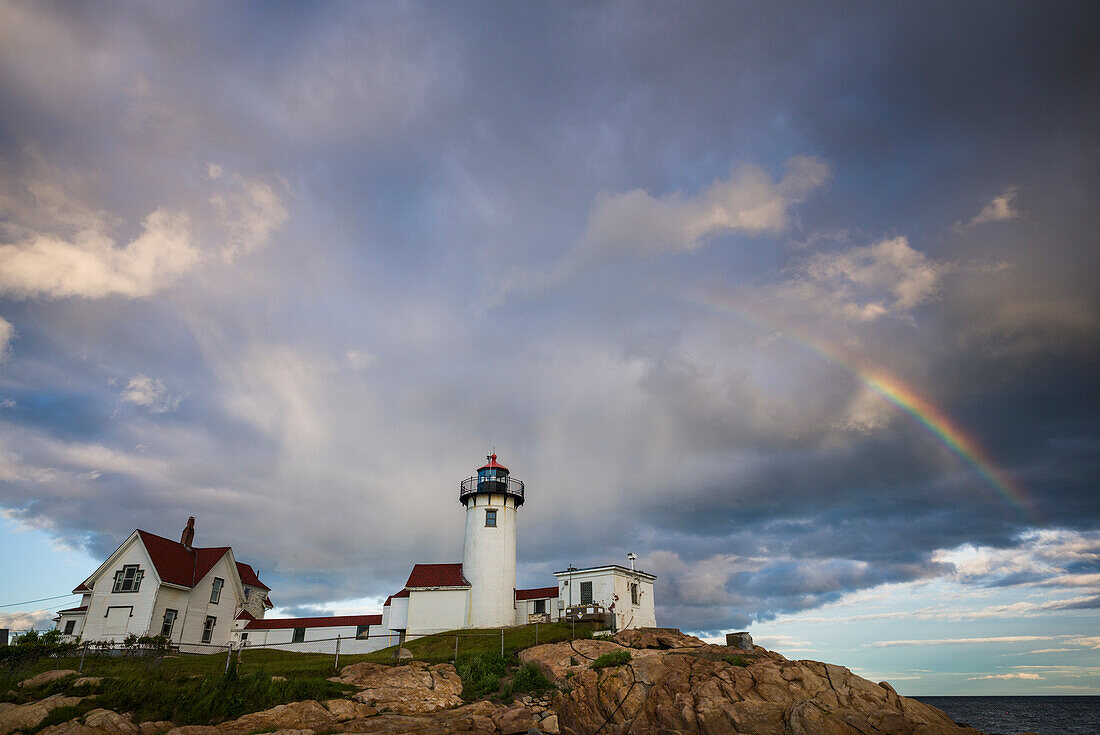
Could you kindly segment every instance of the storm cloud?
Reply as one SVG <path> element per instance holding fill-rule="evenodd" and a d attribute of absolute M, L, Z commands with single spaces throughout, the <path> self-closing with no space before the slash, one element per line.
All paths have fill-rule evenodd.
<path fill-rule="evenodd" d="M 972 585 L 1057 585 L 1065 609 L 1095 609 L 1098 523 L 1100 312 L 1095 234 L 1097 152 L 1096 9 L 1086 4 L 749 5 L 362 4 L 183 6 L 0 3 L 0 502 L 7 515 L 105 556 L 135 526 L 172 537 L 195 514 L 199 544 L 227 544 L 258 569 L 285 610 L 317 610 L 331 600 L 384 596 L 400 587 L 412 563 L 458 560 L 463 529 L 456 487 L 491 447 L 529 487 L 519 532 L 520 586 L 546 584 L 566 564 L 622 562 L 628 551 L 656 575 L 660 622 L 711 633 L 833 603 L 854 591 L 941 578 Z M 976 464 L 867 383 L 870 368 L 907 386 L 984 450 Z M 982 476 L 983 462 L 1012 479 L 1015 495 Z M 959 548 L 999 561 L 983 568 Z M 1087 546 L 1072 563 L 1072 538 Z"/>

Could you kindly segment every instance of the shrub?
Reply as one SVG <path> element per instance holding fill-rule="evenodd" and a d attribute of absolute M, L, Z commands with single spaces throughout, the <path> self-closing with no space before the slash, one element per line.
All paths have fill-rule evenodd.
<path fill-rule="evenodd" d="M 742 667 L 747 667 L 750 663 L 742 657 L 738 656 L 725 656 L 722 660 L 732 665 Z"/>
<path fill-rule="evenodd" d="M 590 668 L 594 670 L 599 670 L 610 667 L 622 666 L 628 663 L 632 660 L 632 655 L 627 649 L 620 649 L 602 655 L 597 658 L 590 664 Z"/>
<path fill-rule="evenodd" d="M 0 665 L 12 667 L 35 662 L 43 658 L 69 655 L 77 649 L 77 644 L 57 642 L 55 637 L 35 635 L 29 643 L 25 640 L 30 634 L 20 638 L 19 642 L 15 645 L 0 647 Z"/>
<path fill-rule="evenodd" d="M 477 653 L 464 656 L 460 656 L 456 668 L 463 683 L 462 697 L 469 701 L 495 693 L 500 689 L 500 682 L 506 671 L 506 660 L 498 654 Z"/>
<path fill-rule="evenodd" d="M 538 693 L 544 692 L 553 686 L 542 670 L 536 664 L 526 663 L 519 668 L 506 692 L 508 694 L 514 694 L 523 692 Z"/>

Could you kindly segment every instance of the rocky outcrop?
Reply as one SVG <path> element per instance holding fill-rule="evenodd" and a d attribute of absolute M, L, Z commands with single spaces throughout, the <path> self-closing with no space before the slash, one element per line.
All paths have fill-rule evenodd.
<path fill-rule="evenodd" d="M 61 679 L 71 676 L 79 676 L 78 672 L 74 670 L 61 669 L 44 672 L 22 681 L 17 685 L 21 688 L 33 688 Z"/>
<path fill-rule="evenodd" d="M 34 728 L 53 710 L 59 707 L 72 706 L 81 701 L 82 697 L 68 697 L 60 694 L 56 694 L 35 702 L 24 704 L 0 703 L 0 735 L 7 735 L 16 731 Z"/>
<path fill-rule="evenodd" d="M 427 665 L 421 662 L 413 662 L 403 666 L 389 666 L 367 663 L 359 663 L 344 667 L 333 680 L 359 687 L 361 691 L 352 697 L 356 701 L 374 707 L 380 712 L 393 712 L 403 714 L 422 714 L 456 707 L 462 704 L 461 694 L 463 686 L 454 667 L 450 664 Z"/>
<path fill-rule="evenodd" d="M 704 646 L 705 642 L 697 637 L 681 633 L 678 629 L 664 628 L 641 628 L 637 629 L 628 629 L 620 632 L 611 639 L 625 647 L 644 649 L 660 649 L 693 648 Z"/>
<path fill-rule="evenodd" d="M 106 709 L 96 709 L 85 713 L 82 723 L 79 718 L 43 729 L 39 735 L 154 735 L 171 728 L 171 723 L 144 723 L 140 725 L 134 723 L 130 715 L 117 713 Z"/>
<path fill-rule="evenodd" d="M 560 689 L 552 698 L 524 695 L 507 705 L 484 701 L 464 704 L 460 697 L 462 685 L 453 666 L 418 663 L 396 666 L 359 663 L 344 667 L 334 679 L 360 689 L 351 699 L 293 702 L 219 724 L 173 727 L 172 723 L 134 723 L 130 715 L 101 709 L 43 730 L 41 735 L 298 735 L 341 733 L 456 735 L 463 732 L 508 735 L 530 732 L 573 735 L 697 735 L 980 735 L 974 730 L 956 725 L 939 710 L 898 695 L 888 683 L 873 684 L 843 667 L 811 661 L 792 661 L 759 647 L 714 646 L 669 628 L 622 632 L 613 640 L 587 640 L 542 645 L 520 652 L 521 661 L 539 665 Z M 80 698 L 56 695 L 29 705 L 0 704 L 0 735 L 35 726 L 53 708 L 79 702 Z M 593 670 L 589 664 L 600 655 L 626 649 L 632 654 L 629 664 Z"/>
<path fill-rule="evenodd" d="M 332 729 L 338 722 L 331 712 L 318 702 L 313 700 L 307 700 L 277 706 L 270 709 L 245 715 L 237 719 L 220 724 L 216 727 L 220 735 L 245 735 L 258 732 L 271 732 L 279 730 L 309 730 L 316 731 Z"/>
<path fill-rule="evenodd" d="M 573 735 L 601 732 L 610 735 L 671 735 L 681 733 L 704 733 L 716 735 L 978 735 L 976 730 L 958 726 L 939 710 L 898 695 L 888 683 L 876 684 L 856 676 L 843 667 L 811 661 L 792 661 L 757 646 L 750 652 L 731 647 L 703 644 L 674 646 L 664 650 L 651 647 L 629 649 L 633 660 L 627 665 L 595 671 L 589 667 L 590 659 L 624 647 L 613 641 L 576 641 L 539 646 L 520 652 L 520 660 L 537 664 L 564 690 L 554 702 L 561 732 Z M 621 638 L 650 646 L 661 641 L 642 632 L 634 636 Z"/>

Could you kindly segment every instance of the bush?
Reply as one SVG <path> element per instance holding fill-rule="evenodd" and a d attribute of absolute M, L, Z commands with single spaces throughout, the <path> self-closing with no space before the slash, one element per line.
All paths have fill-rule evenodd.
<path fill-rule="evenodd" d="M 517 671 L 510 685 L 506 691 L 509 695 L 523 692 L 540 693 L 552 688 L 552 684 L 541 669 L 536 664 L 528 663 L 521 666 Z"/>
<path fill-rule="evenodd" d="M 155 658 L 165 655 L 170 649 L 170 642 L 166 637 L 159 635 L 154 636 L 146 635 L 138 636 L 132 632 L 124 638 L 120 645 L 128 656 L 139 655 L 149 655 Z"/>
<path fill-rule="evenodd" d="M 74 643 L 63 643 L 57 642 L 55 637 L 35 635 L 29 643 L 24 640 L 30 636 L 29 634 L 20 638 L 19 642 L 15 645 L 0 647 L 0 665 L 11 667 L 32 663 L 44 658 L 71 655 L 79 646 Z"/>
<path fill-rule="evenodd" d="M 632 655 L 627 649 L 620 649 L 602 655 L 597 658 L 590 664 L 590 668 L 594 670 L 599 670 L 610 667 L 622 666 L 628 663 L 632 660 Z"/>
<path fill-rule="evenodd" d="M 743 658 L 739 656 L 725 656 L 722 660 L 732 665 L 742 667 L 747 667 L 749 664 L 749 662 Z"/>
<path fill-rule="evenodd" d="M 456 668 L 459 676 L 463 683 L 463 698 L 470 701 L 496 693 L 500 688 L 501 679 L 506 673 L 506 660 L 498 654 L 482 653 L 476 653 L 464 656 L 460 656 Z"/>

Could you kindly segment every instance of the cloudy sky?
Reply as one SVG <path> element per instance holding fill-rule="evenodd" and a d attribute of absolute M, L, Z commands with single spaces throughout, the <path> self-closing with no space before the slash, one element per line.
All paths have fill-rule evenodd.
<path fill-rule="evenodd" d="M 1097 291 L 1100 154 L 1095 4 L 806 4 L 606 3 L 94 4 L 0 1 L 0 604 L 11 627 L 43 620 L 72 598 L 12 605 L 68 593 L 135 527 L 172 537 L 195 514 L 198 544 L 230 545 L 270 583 L 280 613 L 375 611 L 417 562 L 460 560 L 463 521 L 456 491 L 492 446 L 529 488 L 519 535 L 519 586 L 545 585 L 564 566 L 624 561 L 628 551 L 658 577 L 658 622 L 711 636 L 744 628 L 786 655 L 835 661 L 910 693 L 1100 693 L 1100 298 Z"/>

